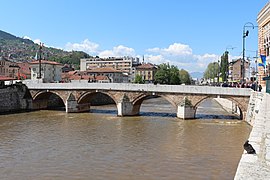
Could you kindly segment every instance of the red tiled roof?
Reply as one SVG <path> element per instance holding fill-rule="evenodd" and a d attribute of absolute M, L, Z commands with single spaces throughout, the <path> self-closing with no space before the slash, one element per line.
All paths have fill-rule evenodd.
<path fill-rule="evenodd" d="M 45 64 L 58 65 L 62 65 L 62 64 L 54 61 L 42 60 L 41 59 L 41 64 Z M 39 60 L 31 62 L 28 64 L 39 64 Z"/>

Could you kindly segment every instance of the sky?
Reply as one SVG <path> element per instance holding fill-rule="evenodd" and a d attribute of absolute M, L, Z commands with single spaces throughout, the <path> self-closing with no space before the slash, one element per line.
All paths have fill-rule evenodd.
<path fill-rule="evenodd" d="M 257 16 L 260 11 L 268 2 L 268 0 L 155 0 L 45 0 L 41 1 L 33 0 L 0 0 L 0 29 L 16 36 L 28 38 L 36 42 L 41 42 L 50 47 L 54 47 L 69 51 L 74 50 L 81 50 L 93 56 L 108 57 L 130 56 L 139 57 L 142 62 L 144 56 L 144 61 L 156 64 L 169 63 L 176 66 L 180 69 L 185 69 L 191 72 L 204 72 L 210 62 L 217 62 L 221 55 L 228 49 L 231 60 L 242 56 L 243 42 L 243 30 L 246 23 L 250 22 L 257 27 Z M 246 39 L 246 56 L 253 60 L 256 55 L 256 51 L 258 48 L 258 28 L 245 27 L 245 30 L 249 30 L 249 35 Z"/>

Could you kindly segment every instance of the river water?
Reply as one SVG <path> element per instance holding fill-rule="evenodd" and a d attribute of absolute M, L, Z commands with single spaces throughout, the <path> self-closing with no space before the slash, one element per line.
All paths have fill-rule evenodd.
<path fill-rule="evenodd" d="M 111 105 L 94 108 L 91 113 L 83 113 L 67 114 L 63 111 L 47 110 L 16 114 L 0 115 L 0 179 L 20 180 L 29 179 L 58 179 L 62 180 L 77 179 L 122 180 L 129 179 L 144 180 L 214 179 L 233 179 L 243 150 L 242 146 L 252 129 L 247 123 L 232 118 L 213 100 L 204 101 L 198 109 L 197 114 L 198 119 L 184 121 L 177 118 L 173 107 L 165 101 L 159 98 L 144 101 L 141 110 L 141 116 L 133 117 L 116 117 L 116 107 Z"/>

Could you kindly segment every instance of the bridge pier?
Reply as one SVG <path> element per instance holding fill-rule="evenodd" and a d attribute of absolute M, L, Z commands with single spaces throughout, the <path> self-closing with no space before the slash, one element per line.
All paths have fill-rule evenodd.
<path fill-rule="evenodd" d="M 90 110 L 90 103 L 88 103 L 78 104 L 76 99 L 75 98 L 73 94 L 70 94 L 65 104 L 66 108 L 66 112 L 69 113 L 84 112 L 86 112 Z"/>
<path fill-rule="evenodd" d="M 134 106 L 130 101 L 126 99 L 126 100 L 121 101 L 123 102 L 118 102 L 117 104 L 118 116 L 134 116 L 139 114 L 139 108 L 138 106 Z"/>
<path fill-rule="evenodd" d="M 177 111 L 177 117 L 185 120 L 188 119 L 195 119 L 195 109 L 192 107 L 188 107 L 178 106 Z"/>
<path fill-rule="evenodd" d="M 189 100 L 185 97 L 181 103 L 177 106 L 177 117 L 185 120 L 186 119 L 193 119 L 195 118 L 195 114 L 196 110 L 195 109 Z"/>

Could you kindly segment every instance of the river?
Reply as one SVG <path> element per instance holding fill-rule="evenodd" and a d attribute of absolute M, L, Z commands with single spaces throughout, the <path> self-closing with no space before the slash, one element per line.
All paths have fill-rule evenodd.
<path fill-rule="evenodd" d="M 229 115 L 213 100 L 207 100 L 202 103 L 197 112 L 198 119 L 184 121 L 177 118 L 173 107 L 165 101 L 159 98 L 144 101 L 141 108 L 141 116 L 131 117 L 116 117 L 116 106 L 110 105 L 95 108 L 89 113 L 83 113 L 67 114 L 63 111 L 47 110 L 16 114 L 0 115 L 0 179 L 16 180 L 41 179 L 57 179 L 61 180 L 76 179 L 119 180 L 165 180 L 198 179 L 233 179 L 243 150 L 242 146 L 252 128 L 246 123 L 233 118 Z"/>

